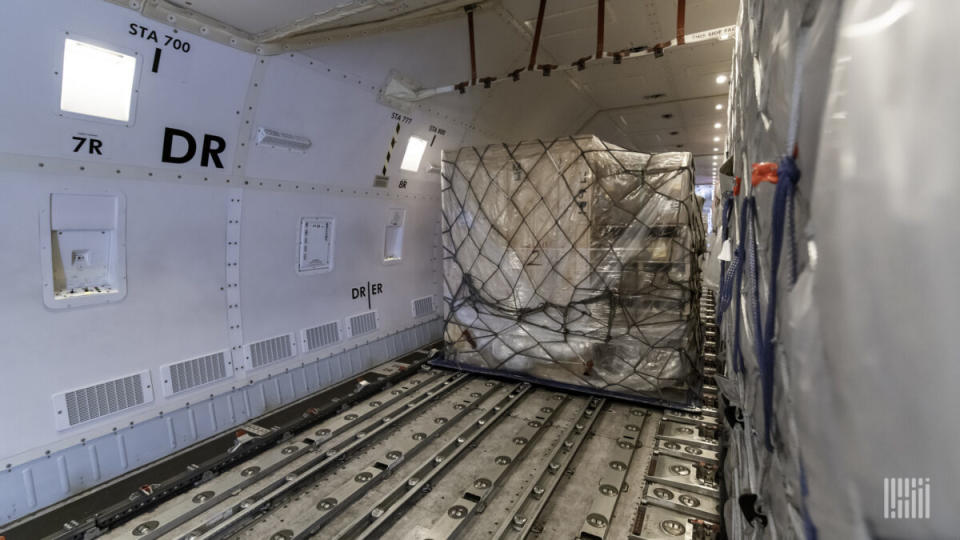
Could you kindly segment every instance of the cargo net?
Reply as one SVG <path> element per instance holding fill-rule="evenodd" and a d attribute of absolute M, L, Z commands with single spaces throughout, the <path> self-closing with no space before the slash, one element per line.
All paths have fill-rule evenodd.
<path fill-rule="evenodd" d="M 589 136 L 463 149 L 444 153 L 442 171 L 445 344 L 444 364 L 467 370 L 497 373 L 559 386 L 638 400 L 683 405 L 693 404 L 700 385 L 699 256 L 704 250 L 704 230 L 701 215 L 702 201 L 694 193 L 691 153 L 646 154 L 628 151 Z"/>

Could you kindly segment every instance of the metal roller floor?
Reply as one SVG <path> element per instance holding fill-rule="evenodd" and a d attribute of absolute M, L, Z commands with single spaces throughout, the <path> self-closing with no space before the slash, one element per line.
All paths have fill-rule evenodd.
<path fill-rule="evenodd" d="M 200 538 L 400 538 L 407 539 L 470 538 L 713 538 L 720 518 L 718 489 L 715 479 L 718 445 L 710 436 L 719 421 L 713 416 L 666 412 L 589 396 L 568 394 L 529 385 L 425 367 L 393 387 L 362 401 L 307 431 L 189 490 L 103 535 L 109 539 Z"/>
<path fill-rule="evenodd" d="M 667 410 L 428 366 L 425 352 L 416 362 L 390 362 L 372 371 L 351 391 L 332 398 L 320 395 L 305 399 L 300 408 L 325 399 L 328 410 L 293 408 L 282 426 L 276 414 L 240 427 L 228 451 L 187 480 L 147 485 L 125 502 L 80 521 L 72 521 L 50 538 L 165 539 L 235 538 L 288 540 L 305 538 L 490 539 L 540 538 L 709 540 L 721 538 L 721 492 L 718 479 L 721 425 L 715 387 L 705 384 L 703 413 L 695 414 Z M 716 345 L 708 334 L 706 368 L 715 370 Z M 712 310 L 712 298 L 705 298 L 704 310 Z"/>

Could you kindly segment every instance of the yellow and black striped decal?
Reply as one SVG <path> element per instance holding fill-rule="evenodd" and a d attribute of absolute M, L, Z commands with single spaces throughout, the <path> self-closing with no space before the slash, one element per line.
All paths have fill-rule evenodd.
<path fill-rule="evenodd" d="M 382 170 L 382 176 L 386 176 L 387 172 L 387 167 L 391 159 L 393 150 L 396 144 L 400 129 L 401 123 L 397 121 L 394 133 L 391 139 Z"/>

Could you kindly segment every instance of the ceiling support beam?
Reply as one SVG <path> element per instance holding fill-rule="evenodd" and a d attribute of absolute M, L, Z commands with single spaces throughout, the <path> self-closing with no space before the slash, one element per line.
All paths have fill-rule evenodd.
<path fill-rule="evenodd" d="M 604 55 L 604 34 L 605 12 L 605 0 L 598 0 L 597 25 L 597 39 L 595 55 L 595 59 L 600 60 Z"/>
<path fill-rule="evenodd" d="M 684 42 L 685 10 L 685 0 L 678 0 L 677 19 L 677 27 L 676 40 L 678 45 L 683 45 L 685 41 Z"/>
<path fill-rule="evenodd" d="M 536 66 L 537 55 L 545 13 L 546 0 L 540 0 L 537 20 L 533 39 L 528 67 L 528 71 L 532 71 Z"/>
<path fill-rule="evenodd" d="M 476 61 L 475 38 L 474 15 L 475 6 L 471 5 L 464 8 L 467 14 L 469 38 L 469 50 L 471 70 L 471 85 L 475 85 L 477 81 L 477 66 Z"/>

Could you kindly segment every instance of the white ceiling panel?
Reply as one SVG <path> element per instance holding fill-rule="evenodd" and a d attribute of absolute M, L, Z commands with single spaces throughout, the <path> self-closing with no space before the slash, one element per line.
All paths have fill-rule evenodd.
<path fill-rule="evenodd" d="M 207 16 L 254 35 L 287 28 L 304 23 L 316 23 L 316 29 L 328 29 L 381 20 L 444 4 L 446 0 L 224 0 L 177 0 L 173 3 Z"/>
<path fill-rule="evenodd" d="M 302 52 L 322 62 L 335 57 L 343 64 L 339 68 L 378 83 L 384 80 L 392 68 L 426 87 L 446 86 L 470 79 L 469 46 L 466 18 L 462 17 L 431 25 L 426 32 L 423 28 L 406 29 L 380 35 L 362 37 L 346 41 L 340 41 Z M 529 46 L 526 40 L 516 31 L 506 27 L 502 19 L 490 11 L 481 11 L 475 17 L 476 51 L 478 76 L 501 76 L 525 63 Z M 478 88 L 473 91 L 482 93 Z"/>

